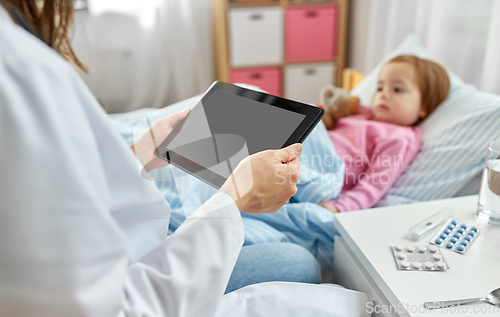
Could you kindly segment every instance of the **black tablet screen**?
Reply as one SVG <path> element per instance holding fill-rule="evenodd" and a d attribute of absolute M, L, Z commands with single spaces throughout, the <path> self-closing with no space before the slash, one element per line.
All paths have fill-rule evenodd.
<path fill-rule="evenodd" d="M 290 111 L 248 98 L 217 89 L 209 98 L 195 108 L 190 119 L 185 124 L 168 146 L 168 149 L 226 178 L 230 175 L 232 169 L 247 155 L 269 149 L 278 149 L 282 147 L 291 135 L 304 119 L 306 115 Z"/>

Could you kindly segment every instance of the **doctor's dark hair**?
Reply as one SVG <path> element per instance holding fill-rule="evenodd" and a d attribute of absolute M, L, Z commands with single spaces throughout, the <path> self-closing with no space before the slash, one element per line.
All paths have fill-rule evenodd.
<path fill-rule="evenodd" d="M 15 8 L 19 13 L 31 26 L 40 38 L 44 42 L 56 51 L 77 68 L 83 71 L 87 70 L 86 66 L 77 58 L 72 49 L 70 44 L 69 33 L 70 28 L 73 21 L 73 4 L 72 0 L 0 0 L 1 3 L 10 4 L 5 6 L 7 10 L 12 11 L 11 6 Z M 13 16 L 13 11 L 9 13 Z"/>
<path fill-rule="evenodd" d="M 412 66 L 415 72 L 415 83 L 420 90 L 422 108 L 426 113 L 425 117 L 418 121 L 417 124 L 429 116 L 446 98 L 449 92 L 450 86 L 450 82 L 446 70 L 439 64 L 429 60 L 420 58 L 413 55 L 401 55 L 392 59 L 387 63 L 406 63 Z"/>

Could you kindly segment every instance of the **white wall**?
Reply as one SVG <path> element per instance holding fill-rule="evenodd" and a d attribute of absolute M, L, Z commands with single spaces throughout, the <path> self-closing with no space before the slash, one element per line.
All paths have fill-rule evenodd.
<path fill-rule="evenodd" d="M 349 26 L 347 61 L 347 67 L 359 71 L 364 72 L 365 64 L 365 56 L 368 38 L 368 31 L 369 19 L 371 4 L 371 0 L 351 0 L 350 3 Z"/>
<path fill-rule="evenodd" d="M 161 0 L 165 7 L 159 9 L 154 27 L 148 29 L 143 27 L 137 17 L 119 11 L 113 12 L 111 8 L 96 16 L 90 15 L 88 11 L 77 11 L 75 15 L 73 45 L 75 52 L 89 68 L 89 73 L 82 76 L 105 110 L 109 113 L 129 111 L 143 107 L 163 107 L 202 92 L 208 87 L 213 79 L 213 70 L 210 31 L 210 0 Z M 350 9 L 347 66 L 363 72 L 365 64 L 365 53 L 371 0 L 351 0 Z M 163 29 L 160 33 L 152 32 L 152 28 Z M 98 3 L 106 0 L 94 0 Z"/>
<path fill-rule="evenodd" d="M 136 5 L 127 12 L 123 11 L 128 7 L 120 5 L 120 1 L 89 0 L 89 11 L 77 11 L 75 15 L 73 45 L 75 52 L 90 69 L 89 73 L 82 76 L 103 107 L 108 113 L 125 112 L 145 107 L 160 108 L 203 92 L 213 83 L 213 64 L 210 28 L 210 10 L 211 0 L 157 0 L 153 1 L 131 0 L 127 2 Z M 92 2 L 99 8 L 99 12 L 92 12 Z"/>
<path fill-rule="evenodd" d="M 475 85 L 479 90 L 500 94 L 500 60 L 497 55 L 500 50 L 500 0 L 483 0 L 477 1 L 459 0 L 351 0 L 350 24 L 347 66 L 366 74 L 378 64 L 385 56 L 396 48 L 409 33 L 415 34 L 420 43 L 427 51 L 430 57 L 438 61 L 457 75 L 467 83 Z"/>

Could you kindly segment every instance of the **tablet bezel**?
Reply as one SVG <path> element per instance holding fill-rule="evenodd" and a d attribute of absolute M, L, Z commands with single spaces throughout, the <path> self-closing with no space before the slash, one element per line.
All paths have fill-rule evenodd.
<path fill-rule="evenodd" d="M 155 155 L 218 189 L 224 184 L 226 178 L 198 164 L 168 148 L 168 146 L 172 141 L 189 121 L 192 116 L 196 113 L 215 91 L 221 90 L 243 97 L 247 98 L 272 106 L 297 113 L 305 115 L 304 119 L 280 148 L 283 148 L 295 143 L 302 143 L 322 118 L 324 114 L 324 109 L 296 101 L 283 98 L 265 93 L 222 82 L 215 81 L 209 88 L 202 98 L 190 112 L 173 130 L 169 135 L 155 150 Z"/>

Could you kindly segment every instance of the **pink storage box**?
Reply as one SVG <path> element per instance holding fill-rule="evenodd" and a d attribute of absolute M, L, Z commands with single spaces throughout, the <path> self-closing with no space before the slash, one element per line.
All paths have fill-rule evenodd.
<path fill-rule="evenodd" d="M 323 61 L 331 59 L 336 56 L 337 18 L 337 14 L 338 10 L 337 6 L 324 6 L 320 7 L 316 6 L 303 7 L 291 8 L 287 9 L 285 27 L 286 38 L 285 43 L 286 47 L 285 52 L 285 58 L 287 62 L 296 62 Z"/>
<path fill-rule="evenodd" d="M 264 90 L 270 94 L 280 96 L 282 95 L 282 88 L 281 81 L 282 83 L 281 67 L 266 67 L 264 68 L 256 68 L 234 69 L 231 72 L 231 83 L 242 83 L 254 85 L 259 87 Z"/>

